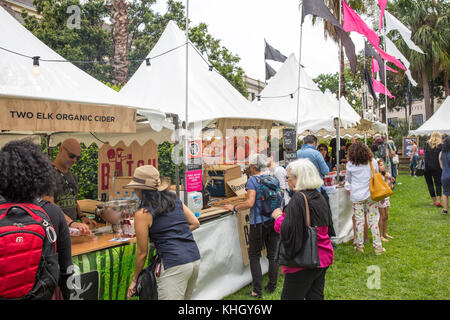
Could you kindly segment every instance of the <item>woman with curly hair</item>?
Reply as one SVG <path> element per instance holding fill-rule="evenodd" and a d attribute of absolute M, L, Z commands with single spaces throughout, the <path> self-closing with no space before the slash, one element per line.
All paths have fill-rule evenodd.
<path fill-rule="evenodd" d="M 48 214 L 57 236 L 56 244 L 58 256 L 59 272 L 59 279 L 58 283 L 63 295 L 64 299 L 69 299 L 70 294 L 67 285 L 67 280 L 73 270 L 71 251 L 71 242 L 69 230 L 65 219 L 63 213 L 59 207 L 49 202 L 41 201 L 42 196 L 52 193 L 55 186 L 52 164 L 45 154 L 43 154 L 39 145 L 35 144 L 29 139 L 10 141 L 0 151 L 0 203 L 31 203 L 39 205 Z"/>
<path fill-rule="evenodd" d="M 372 200 L 370 194 L 370 180 L 372 176 L 371 163 L 375 171 L 378 172 L 378 166 L 377 162 L 374 158 L 372 153 L 367 146 L 360 142 L 356 142 L 349 147 L 349 160 L 346 169 L 346 189 L 350 191 L 350 198 L 353 203 L 353 208 L 356 225 L 356 243 L 355 250 L 361 253 L 364 253 L 364 236 L 365 216 L 367 217 L 367 221 L 372 234 L 373 244 L 376 256 L 381 254 L 386 251 L 382 246 L 378 227 L 379 219 L 378 203 Z"/>

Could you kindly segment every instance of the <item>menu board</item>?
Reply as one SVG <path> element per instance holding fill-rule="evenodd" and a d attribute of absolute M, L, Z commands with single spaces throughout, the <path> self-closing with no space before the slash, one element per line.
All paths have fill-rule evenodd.
<path fill-rule="evenodd" d="M 289 129 L 285 128 L 283 130 L 284 148 L 290 150 L 290 149 L 294 149 L 294 151 L 297 147 L 296 138 L 296 131 L 293 129 Z"/>

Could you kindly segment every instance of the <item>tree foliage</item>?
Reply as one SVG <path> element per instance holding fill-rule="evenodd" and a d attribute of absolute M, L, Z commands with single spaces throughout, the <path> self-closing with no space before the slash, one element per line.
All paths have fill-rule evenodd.
<path fill-rule="evenodd" d="M 104 82 L 117 83 L 113 73 L 114 49 L 113 33 L 114 29 L 114 23 L 111 24 L 113 11 L 106 0 L 92 0 L 88 1 L 74 0 L 33 0 L 38 13 L 43 17 L 39 20 L 23 11 L 24 25 L 29 30 L 48 46 L 54 50 L 64 58 L 71 61 L 93 61 L 89 63 L 73 63 L 95 78 Z M 163 14 L 154 11 L 152 7 L 156 2 L 155 0 L 136 0 L 129 3 L 128 14 L 128 38 L 126 55 L 128 60 L 138 60 L 129 63 L 128 79 L 131 77 L 156 43 L 170 20 L 174 20 L 183 31 L 185 28 L 185 18 L 184 7 L 181 1 L 167 0 L 167 11 Z M 210 34 L 206 23 L 201 23 L 197 25 L 190 25 L 189 36 L 191 41 L 199 50 L 202 54 L 206 54 L 215 68 L 240 92 L 247 97 L 247 91 L 243 81 L 244 70 L 238 65 L 240 58 L 221 45 L 221 41 Z M 68 22 L 72 15 L 67 9 L 73 5 L 80 8 L 80 23 L 79 28 L 68 28 Z"/>

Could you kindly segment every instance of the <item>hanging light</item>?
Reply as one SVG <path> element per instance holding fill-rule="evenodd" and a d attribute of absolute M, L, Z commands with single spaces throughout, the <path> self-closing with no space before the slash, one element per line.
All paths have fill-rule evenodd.
<path fill-rule="evenodd" d="M 210 65 L 208 66 L 209 68 L 208 76 L 210 77 L 212 75 L 213 69 L 213 65 Z"/>
<path fill-rule="evenodd" d="M 290 95 L 291 102 L 295 101 L 294 100 L 294 95 L 292 92 Z"/>
<path fill-rule="evenodd" d="M 39 61 L 40 57 L 39 56 L 35 56 L 31 59 L 33 59 L 33 63 L 32 72 L 34 75 L 38 75 L 40 74 Z"/>
<path fill-rule="evenodd" d="M 261 95 L 257 95 L 257 105 L 260 106 L 261 106 L 262 102 L 261 101 Z"/>
<path fill-rule="evenodd" d="M 150 74 L 151 70 L 151 65 L 150 58 L 147 58 L 145 59 L 146 63 L 147 72 L 149 72 Z"/>

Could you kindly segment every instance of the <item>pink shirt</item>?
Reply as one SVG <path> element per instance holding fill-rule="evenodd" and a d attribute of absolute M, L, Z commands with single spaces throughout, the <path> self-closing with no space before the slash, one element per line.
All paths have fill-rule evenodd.
<path fill-rule="evenodd" d="M 320 268 L 328 267 L 333 264 L 334 258 L 334 253 L 331 241 L 328 235 L 328 226 L 319 226 L 318 229 L 318 248 L 320 263 Z M 300 267 L 294 267 L 282 266 L 282 274 L 293 273 L 305 269 Z M 274 230 L 278 233 L 280 233 L 282 223 L 285 217 L 285 213 L 283 212 L 282 216 L 275 220 L 274 226 Z"/>

